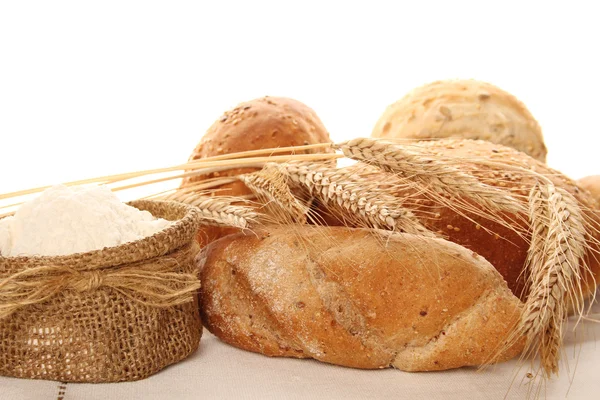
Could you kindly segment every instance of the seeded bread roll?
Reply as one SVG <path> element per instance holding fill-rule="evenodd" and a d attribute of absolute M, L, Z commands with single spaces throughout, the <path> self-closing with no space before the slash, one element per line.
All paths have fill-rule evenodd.
<path fill-rule="evenodd" d="M 510 292 L 501 276 L 485 259 L 458 245 L 439 239 L 427 239 L 406 234 L 397 234 L 383 240 L 367 230 L 336 227 L 297 226 L 293 232 L 287 227 L 271 227 L 253 234 L 233 234 L 211 243 L 199 257 L 202 285 L 199 295 L 202 320 L 211 332 L 227 343 L 243 349 L 271 356 L 309 358 L 344 366 L 369 369 L 394 367 L 407 371 L 433 371 L 487 363 L 491 361 L 518 319 L 522 304 Z M 520 353 L 524 343 L 519 342 L 498 355 L 495 361 L 504 361 Z"/>
<path fill-rule="evenodd" d="M 245 151 L 271 148 L 295 146 L 331 142 L 328 132 L 321 121 L 313 110 L 304 104 L 296 100 L 288 98 L 268 96 L 242 103 L 225 113 L 209 128 L 191 155 L 189 161 L 220 155 Z M 182 183 L 182 187 L 208 179 L 223 176 L 231 176 L 256 171 L 250 168 L 242 168 L 204 175 L 185 178 Z M 198 241 L 203 245 L 221 236 L 238 231 L 234 228 L 203 227 L 198 234 Z M 217 195 L 236 196 L 248 195 L 253 193 L 240 181 L 218 187 Z M 298 153 L 311 153 L 304 151 Z"/>
<path fill-rule="evenodd" d="M 524 105 L 512 95 L 491 84 L 474 80 L 447 80 L 434 82 L 415 89 L 403 98 L 387 108 L 373 129 L 372 137 L 392 139 L 422 139 L 457 137 L 468 139 L 479 139 L 505 145 L 526 153 L 544 163 L 547 151 L 544 142 L 540 126 Z"/>

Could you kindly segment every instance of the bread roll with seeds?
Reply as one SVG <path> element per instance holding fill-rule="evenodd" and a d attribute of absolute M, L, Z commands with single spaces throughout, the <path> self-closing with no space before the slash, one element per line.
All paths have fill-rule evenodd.
<path fill-rule="evenodd" d="M 269 227 L 247 236 L 242 233 L 227 236 L 208 245 L 199 257 L 202 285 L 199 295 L 202 320 L 211 332 L 227 343 L 243 349 L 271 356 L 309 358 L 344 366 L 369 369 L 394 367 L 407 371 L 435 371 L 490 362 L 517 321 L 522 307 L 518 299 L 511 294 L 502 278 L 492 266 L 480 256 L 460 246 L 441 239 L 428 239 L 406 234 L 396 234 L 383 241 L 368 230 L 339 227 L 306 226 L 290 227 Z M 503 361 L 518 355 L 524 343 L 518 342 L 501 353 L 494 361 Z"/>
<path fill-rule="evenodd" d="M 225 112 L 207 131 L 191 155 L 189 161 L 225 154 L 253 150 L 332 142 L 324 125 L 313 110 L 299 101 L 290 98 L 266 96 L 239 104 L 231 110 Z M 237 228 L 203 227 L 198 234 L 198 241 L 203 245 L 229 233 L 237 232 Z M 191 177 L 184 179 L 181 186 L 185 187 L 204 180 L 221 176 L 234 176 L 239 174 L 248 173 L 257 170 L 250 168 L 240 168 L 211 174 Z M 240 196 L 249 195 L 253 193 L 240 181 L 218 187 L 215 195 Z M 313 151 L 304 151 L 300 153 L 310 153 Z"/>
<path fill-rule="evenodd" d="M 526 153 L 544 163 L 547 151 L 544 142 L 540 126 L 524 105 L 512 95 L 491 84 L 474 80 L 446 80 L 431 83 L 415 89 L 400 100 L 387 108 L 374 127 L 371 137 L 393 139 L 422 139 L 457 137 L 468 139 L 479 139 L 505 145 Z"/>

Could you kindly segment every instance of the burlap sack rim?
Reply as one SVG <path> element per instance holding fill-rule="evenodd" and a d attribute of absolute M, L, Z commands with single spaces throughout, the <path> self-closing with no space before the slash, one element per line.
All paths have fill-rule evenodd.
<path fill-rule="evenodd" d="M 0 280 L 14 278 L 13 291 L 38 285 L 43 288 L 60 283 L 46 292 L 41 291 L 39 302 L 26 297 L 30 291 L 24 290 L 26 301 L 19 303 L 19 296 L 4 296 L 16 302 L 4 319 L 0 319 L 0 345 L 6 352 L 0 356 L 7 363 L 0 366 L 0 375 L 22 378 L 94 383 L 132 381 L 143 379 L 190 356 L 197 350 L 202 332 L 195 292 L 199 283 L 193 258 L 196 252 L 195 234 L 201 222 L 199 210 L 195 207 L 175 202 L 140 200 L 128 204 L 174 222 L 171 226 L 156 234 L 138 241 L 91 252 L 55 257 L 0 257 Z M 157 288 L 143 285 L 143 280 L 149 277 L 149 283 L 158 282 Z M 56 331 L 39 330 L 45 326 L 58 327 Z M 84 284 L 79 287 L 70 285 L 71 281 Z M 145 340 L 136 340 L 136 335 L 142 335 Z M 28 271 L 38 271 L 29 277 Z M 123 282 L 119 278 L 119 273 L 123 273 Z M 36 339 L 35 344 L 26 339 Z"/>
<path fill-rule="evenodd" d="M 83 253 L 77 253 L 64 256 L 40 256 L 0 257 L 0 277 L 12 274 L 27 267 L 47 265 L 68 266 L 80 270 L 90 270 L 114 267 L 124 264 L 128 264 L 166 255 L 188 243 L 193 240 L 200 225 L 200 214 L 196 207 L 172 201 L 148 200 L 135 200 L 127 204 L 141 210 L 148 211 L 155 217 L 168 219 L 176 222 L 167 228 L 148 237 L 121 245 Z"/>

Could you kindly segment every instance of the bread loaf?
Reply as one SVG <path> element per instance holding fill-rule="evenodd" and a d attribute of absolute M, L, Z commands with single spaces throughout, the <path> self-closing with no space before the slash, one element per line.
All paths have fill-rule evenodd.
<path fill-rule="evenodd" d="M 589 176 L 582 178 L 577 181 L 578 186 L 585 190 L 589 192 L 596 202 L 595 208 L 600 210 L 600 175 L 595 175 L 593 176 Z"/>
<path fill-rule="evenodd" d="M 587 241 L 589 248 L 585 258 L 597 281 L 600 277 L 600 263 L 596 254 L 600 237 L 600 213 L 593 211 L 595 203 L 588 192 L 580 189 L 574 181 L 537 160 L 511 148 L 481 140 L 444 139 L 435 141 L 417 142 L 412 149 L 422 151 L 441 168 L 447 165 L 473 175 L 478 181 L 497 188 L 510 195 L 526 209 L 530 192 L 536 181 L 534 171 L 547 177 L 557 187 L 565 190 L 576 199 L 589 227 Z M 422 193 L 420 188 L 409 186 L 393 185 L 403 179 L 402 172 L 395 176 L 381 172 L 380 178 L 370 178 L 393 191 L 398 198 L 406 200 L 406 206 L 432 231 L 481 255 L 495 267 L 506 280 L 510 289 L 521 299 L 525 299 L 527 275 L 524 270 L 528 252 L 530 235 L 528 222 L 529 216 L 524 213 L 519 215 L 501 213 L 503 221 L 509 221 L 523 232 L 519 235 L 505 224 L 453 206 L 447 202 L 437 201 Z M 584 274 L 584 289 L 587 296 L 595 291 L 594 281 Z M 465 196 L 461 200 L 466 200 L 478 210 L 483 207 Z M 364 148 L 364 154 L 374 158 L 370 149 Z M 437 197 L 442 200 L 448 200 L 444 193 L 439 193 Z M 365 146 L 369 146 L 373 140 L 365 139 Z M 374 159 L 367 160 L 376 163 Z"/>
<path fill-rule="evenodd" d="M 253 150 L 304 145 L 330 142 L 329 134 L 321 121 L 313 110 L 304 104 L 296 100 L 288 98 L 267 96 L 239 104 L 234 108 L 224 113 L 207 131 L 191 155 L 189 161 L 225 154 Z M 199 244 L 204 245 L 217 238 L 237 231 L 237 228 L 214 227 L 201 227 L 198 236 Z M 250 168 L 239 168 L 221 172 L 185 178 L 182 183 L 183 188 L 204 180 L 221 176 L 233 176 L 257 170 Z M 249 195 L 253 193 L 240 181 L 215 187 L 214 195 L 239 196 Z M 297 153 L 306 153 L 311 151 L 303 151 Z"/>
<path fill-rule="evenodd" d="M 468 139 L 481 139 L 505 145 L 526 153 L 544 163 L 547 152 L 540 127 L 526 107 L 512 95 L 491 84 L 474 80 L 447 80 L 434 82 L 415 89 L 400 100 L 388 107 L 378 121 L 373 130 L 372 136 L 377 138 L 398 139 L 422 139 L 456 137 Z"/>
<path fill-rule="evenodd" d="M 308 187 L 317 187 L 317 196 L 333 194 L 349 210 L 369 225 L 383 221 L 387 226 L 426 235 L 433 231 L 484 256 L 503 274 L 513 292 L 525 301 L 524 310 L 517 327 L 511 335 L 516 338 L 526 337 L 526 354 L 540 357 L 540 364 L 545 376 L 558 373 L 563 333 L 562 323 L 569 313 L 585 314 L 585 300 L 595 292 L 600 272 L 600 215 L 589 192 L 581 190 L 573 181 L 523 153 L 491 142 L 454 139 L 397 144 L 368 138 L 358 138 L 333 146 L 347 156 L 362 162 L 345 172 L 313 171 L 303 179 L 308 182 Z M 344 176 L 345 183 L 333 182 L 334 176 Z M 356 172 L 362 167 L 367 172 L 361 175 Z M 423 225 L 430 229 L 423 232 Z"/>
<path fill-rule="evenodd" d="M 594 201 L 587 192 L 581 190 L 575 182 L 563 174 L 524 154 L 507 147 L 483 141 L 447 140 L 438 143 L 432 142 L 422 144 L 435 151 L 440 158 L 448 157 L 459 158 L 465 161 L 460 168 L 471 173 L 482 182 L 504 190 L 527 206 L 529 195 L 535 178 L 527 173 L 511 170 L 510 166 L 516 166 L 545 175 L 558 187 L 564 189 L 576 199 L 584 216 L 591 223 L 589 233 L 593 237 L 588 240 L 590 250 L 587 255 L 588 260 L 587 264 L 594 273 L 596 278 L 600 277 L 600 263 L 594 253 L 598 248 L 596 244 L 600 237 L 596 227 L 600 227 L 600 215 L 593 211 Z M 528 236 L 520 237 L 502 225 L 471 214 L 472 222 L 447 207 L 436 207 L 440 217 L 424 220 L 424 224 L 430 224 L 431 229 L 441 231 L 452 241 L 468 248 L 483 256 L 495 266 L 506 279 L 513 292 L 523 298 L 526 293 L 524 289 L 526 275 L 523 270 L 529 247 Z M 472 158 L 486 159 L 491 162 L 488 166 L 468 162 Z M 586 290 L 589 295 L 595 291 L 595 284 L 590 280 L 586 280 L 589 285 Z M 521 220 L 528 221 L 528 215 L 520 215 Z M 516 222 L 517 216 L 506 216 Z M 477 226 L 489 228 L 489 233 L 482 229 Z"/>
<path fill-rule="evenodd" d="M 496 354 L 518 319 L 522 305 L 510 292 L 503 279 L 489 263 L 473 252 L 447 241 L 397 233 L 383 240 L 368 230 L 337 227 L 298 226 L 293 230 L 284 226 L 266 228 L 253 234 L 236 234 L 227 236 L 208 245 L 199 257 L 202 286 L 199 297 L 202 319 L 210 331 L 225 342 L 243 349 L 268 355 L 315 359 L 334 364 L 359 368 L 383 368 L 392 366 L 407 371 L 435 371 L 510 359 L 521 351 L 523 343 L 517 343 L 500 354 Z"/>

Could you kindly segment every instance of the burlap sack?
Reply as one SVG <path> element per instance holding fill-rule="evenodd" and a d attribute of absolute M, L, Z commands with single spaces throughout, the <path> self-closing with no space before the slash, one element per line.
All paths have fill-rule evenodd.
<path fill-rule="evenodd" d="M 56 380 L 70 382 L 113 382 L 143 379 L 167 366 L 183 359 L 197 350 L 202 330 L 198 312 L 196 293 L 199 283 L 194 261 L 199 246 L 193 241 L 199 225 L 199 214 L 196 209 L 182 204 L 167 202 L 137 201 L 129 204 L 150 212 L 155 216 L 176 221 L 172 226 L 150 237 L 120 246 L 86 253 L 55 257 L 28 257 L 0 258 L 0 374 L 13 377 Z"/>

